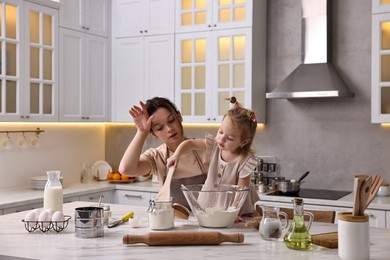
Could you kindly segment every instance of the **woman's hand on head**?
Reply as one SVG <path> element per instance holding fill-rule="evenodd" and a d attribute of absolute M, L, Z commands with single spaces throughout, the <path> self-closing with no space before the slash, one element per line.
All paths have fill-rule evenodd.
<path fill-rule="evenodd" d="M 129 110 L 129 112 L 133 119 L 134 123 L 139 131 L 144 131 L 149 132 L 151 128 L 152 121 L 154 117 L 155 116 L 149 116 L 144 103 L 140 100 L 140 107 L 139 107 L 135 105 Z"/>

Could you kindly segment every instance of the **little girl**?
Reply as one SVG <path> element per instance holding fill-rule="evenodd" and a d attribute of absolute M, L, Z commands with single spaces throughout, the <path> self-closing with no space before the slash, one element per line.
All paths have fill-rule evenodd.
<path fill-rule="evenodd" d="M 220 184 L 224 184 L 237 185 L 241 187 L 249 187 L 251 175 L 257 165 L 257 161 L 251 148 L 252 143 L 256 132 L 257 120 L 255 113 L 248 109 L 242 108 L 240 104 L 237 102 L 235 97 L 231 97 L 229 102 L 234 103 L 234 107 L 224 115 L 223 120 L 215 138 L 207 133 L 205 139 L 188 139 L 180 144 L 173 155 L 167 160 L 167 167 L 173 166 L 176 167 L 179 162 L 179 158 L 193 150 L 206 150 L 210 155 L 210 162 L 208 174 L 205 183 L 205 187 L 216 187 Z M 252 213 L 254 209 L 253 205 L 259 198 L 257 192 L 252 188 L 250 193 L 240 212 L 240 215 Z"/>

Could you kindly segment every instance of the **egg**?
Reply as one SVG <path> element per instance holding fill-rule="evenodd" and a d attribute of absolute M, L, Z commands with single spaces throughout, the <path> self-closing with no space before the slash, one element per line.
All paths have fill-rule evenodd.
<path fill-rule="evenodd" d="M 50 212 L 45 210 L 46 211 L 43 211 L 39 214 L 38 219 L 38 220 L 42 226 L 42 228 L 47 228 L 50 224 L 51 216 Z"/>
<path fill-rule="evenodd" d="M 31 211 L 35 212 L 35 213 L 38 219 L 39 214 L 41 213 L 42 209 L 36 208 L 38 209 L 34 209 Z"/>
<path fill-rule="evenodd" d="M 133 216 L 135 217 L 129 219 L 129 225 L 133 228 L 137 228 L 141 226 L 141 221 L 140 217 L 136 216 Z"/>
<path fill-rule="evenodd" d="M 36 213 L 37 212 L 31 211 L 27 213 L 24 220 L 30 223 L 28 224 L 32 226 L 33 226 L 37 223 L 38 219 L 38 217 Z"/>
<path fill-rule="evenodd" d="M 51 219 L 53 222 L 60 221 L 65 221 L 64 215 L 61 211 L 58 211 L 54 212 Z"/>
<path fill-rule="evenodd" d="M 50 209 L 48 209 L 44 210 L 50 214 L 50 220 L 53 214 L 54 214 L 54 210 Z"/>

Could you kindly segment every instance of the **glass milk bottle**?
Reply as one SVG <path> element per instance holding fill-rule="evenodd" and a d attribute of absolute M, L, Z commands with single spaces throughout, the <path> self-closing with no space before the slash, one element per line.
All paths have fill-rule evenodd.
<path fill-rule="evenodd" d="M 44 209 L 51 209 L 54 211 L 63 211 L 63 191 L 62 186 L 60 180 L 60 171 L 47 171 L 48 179 L 45 186 L 44 193 Z"/>

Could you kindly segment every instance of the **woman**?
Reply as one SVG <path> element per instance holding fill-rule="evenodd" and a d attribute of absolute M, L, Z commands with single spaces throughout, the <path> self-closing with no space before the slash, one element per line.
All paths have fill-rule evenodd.
<path fill-rule="evenodd" d="M 133 106 L 129 111 L 137 128 L 136 134 L 122 157 L 118 170 L 122 174 L 130 176 L 137 176 L 153 174 L 157 176 L 160 186 L 162 186 L 167 174 L 167 160 L 175 151 L 179 144 L 185 140 L 182 122 L 182 116 L 173 103 L 167 98 L 156 97 L 147 101 L 146 104 L 140 101 L 140 106 Z M 182 157 L 182 161 L 179 166 L 175 169 L 171 185 L 171 194 L 173 201 L 189 207 L 180 188 L 181 184 L 203 184 L 207 176 L 209 161 L 206 151 L 194 151 Z M 163 144 L 156 148 L 150 148 L 142 154 L 142 148 L 149 134 L 161 140 Z"/>

